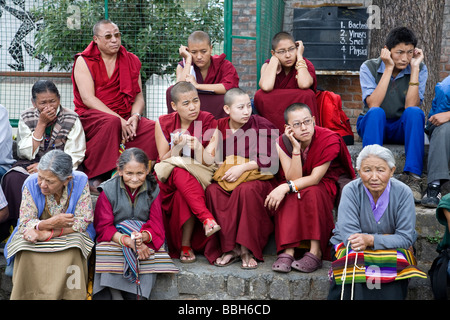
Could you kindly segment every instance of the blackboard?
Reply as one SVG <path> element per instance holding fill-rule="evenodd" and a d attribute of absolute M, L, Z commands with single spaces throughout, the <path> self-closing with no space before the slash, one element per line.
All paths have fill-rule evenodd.
<path fill-rule="evenodd" d="M 326 6 L 315 8 L 294 8 L 293 33 L 295 40 L 302 40 L 305 46 L 304 57 L 311 61 L 317 70 L 344 70 L 357 71 L 368 56 L 369 30 L 367 23 L 368 15 L 366 8 L 352 8 L 332 6 Z"/>

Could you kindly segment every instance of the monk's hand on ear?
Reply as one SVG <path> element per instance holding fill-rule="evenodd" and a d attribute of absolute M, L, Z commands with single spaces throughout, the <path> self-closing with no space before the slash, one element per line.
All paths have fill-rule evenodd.
<path fill-rule="evenodd" d="M 179 51 L 180 56 L 181 56 L 186 60 L 191 59 L 192 57 L 187 46 L 181 45 L 180 44 Z"/>
<path fill-rule="evenodd" d="M 295 43 L 297 47 L 297 59 L 299 60 L 303 59 L 304 47 L 304 45 L 302 41 L 296 41 Z"/>
<path fill-rule="evenodd" d="M 295 138 L 294 133 L 294 132 L 291 126 L 287 125 L 286 125 L 285 129 L 285 133 L 287 137 L 288 137 L 291 143 L 293 148 L 292 153 L 299 153 L 301 148 L 299 141 Z"/>

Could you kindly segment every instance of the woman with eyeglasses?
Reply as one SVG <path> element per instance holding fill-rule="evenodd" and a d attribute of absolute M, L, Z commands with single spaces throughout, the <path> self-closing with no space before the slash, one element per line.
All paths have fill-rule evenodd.
<path fill-rule="evenodd" d="M 305 103 L 311 110 L 313 116 L 317 116 L 317 105 L 315 91 L 316 93 L 317 83 L 314 66 L 309 60 L 303 57 L 305 48 L 302 41 L 296 41 L 291 34 L 284 32 L 280 32 L 275 35 L 272 40 L 272 57 L 266 61 L 261 68 L 261 76 L 259 81 L 259 85 L 261 89 L 256 92 L 254 100 L 255 108 L 260 115 L 270 120 L 280 131 L 284 129 L 284 125 L 283 112 L 285 108 L 294 103 Z"/>
<path fill-rule="evenodd" d="M 342 138 L 335 132 L 315 125 L 315 119 L 307 105 L 298 103 L 289 106 L 285 111 L 284 115 L 286 124 L 284 134 L 280 136 L 277 142 L 277 148 L 282 168 L 282 173 L 287 181 L 279 185 L 266 198 L 265 205 L 276 212 L 274 217 L 275 227 L 275 234 L 278 256 L 272 267 L 274 271 L 288 273 L 293 268 L 302 272 L 312 272 L 322 267 L 322 259 L 330 260 L 330 254 L 329 241 L 334 225 L 332 210 L 335 204 L 338 191 L 337 186 L 338 179 L 345 177 L 349 180 L 355 177 L 350 155 Z"/>

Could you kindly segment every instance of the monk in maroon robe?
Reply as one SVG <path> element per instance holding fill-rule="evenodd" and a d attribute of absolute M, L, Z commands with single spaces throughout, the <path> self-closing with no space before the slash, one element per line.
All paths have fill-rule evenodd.
<path fill-rule="evenodd" d="M 154 140 L 154 121 L 141 117 L 145 107 L 140 74 L 141 63 L 138 57 L 126 50 L 121 44 L 121 36 L 117 25 L 108 20 L 102 20 L 95 25 L 93 40 L 83 52 L 76 55 L 72 75 L 75 110 L 80 117 L 86 136 L 86 156 L 83 164 L 85 172 L 91 180 L 99 178 L 104 174 L 103 181 L 111 171 L 115 169 L 121 143 L 127 148 L 138 147 L 145 151 L 150 160 L 156 160 L 157 156 L 156 146 Z M 96 181 L 94 187 L 100 182 Z"/>
<path fill-rule="evenodd" d="M 287 180 L 272 191 L 266 199 L 266 204 L 269 208 L 277 210 L 275 217 L 275 235 L 278 257 L 272 268 L 276 272 L 289 272 L 291 267 L 303 272 L 313 272 L 322 266 L 322 259 L 330 260 L 329 240 L 334 226 L 332 211 L 335 204 L 338 188 L 337 183 L 340 178 L 354 179 L 355 175 L 348 150 L 342 138 L 336 133 L 328 129 L 316 126 L 312 115 L 308 107 L 304 104 L 293 104 L 286 109 L 286 131 L 278 140 L 278 151 L 284 176 Z M 298 260 L 294 260 L 299 247 L 306 247 L 310 249 Z"/>
<path fill-rule="evenodd" d="M 263 261 L 263 250 L 273 229 L 272 212 L 263 206 L 266 197 L 276 184 L 274 175 L 278 170 L 279 164 L 275 142 L 279 132 L 267 119 L 257 115 L 252 115 L 252 108 L 249 96 L 239 88 L 229 89 L 225 96 L 225 110 L 230 117 L 218 119 L 218 127 L 222 141 L 218 147 L 216 157 L 223 162 L 230 161 L 232 166 L 227 166 L 222 171 L 218 170 L 214 176 L 220 181 L 210 184 L 206 189 L 206 197 L 208 206 L 222 228 L 206 246 L 215 249 L 213 257 L 215 266 L 226 266 L 236 261 L 240 257 L 242 261 L 242 268 L 257 268 L 257 260 Z M 251 173 L 255 174 L 254 178 L 241 179 L 239 185 L 231 186 L 221 184 L 223 180 L 232 185 L 242 177 L 247 176 Z M 240 163 L 234 156 L 247 160 Z"/>
<path fill-rule="evenodd" d="M 161 177 L 158 177 L 162 198 L 162 206 L 169 253 L 172 258 L 180 258 L 180 262 L 187 263 L 196 261 L 194 251 L 202 252 L 210 236 L 221 229 L 215 221 L 213 216 L 206 206 L 205 192 L 202 186 L 193 174 L 181 167 L 175 167 L 165 182 L 161 182 Z M 211 114 L 200 110 L 200 102 L 196 89 L 192 84 L 183 81 L 178 83 L 171 89 L 172 105 L 176 112 L 161 116 L 155 127 L 155 136 L 159 157 L 158 162 L 173 157 L 181 156 L 191 157 L 203 164 L 214 164 L 213 154 L 217 140 L 217 122 Z M 205 256 L 209 258 L 209 253 L 204 251 Z"/>
<path fill-rule="evenodd" d="M 291 35 L 285 32 L 280 32 L 273 37 L 272 44 L 272 57 L 264 63 L 261 69 L 261 77 L 259 83 L 260 89 L 255 93 L 254 100 L 254 105 L 257 112 L 262 116 L 270 120 L 280 131 L 284 131 L 284 120 L 283 116 L 285 108 L 294 103 L 305 103 L 310 109 L 314 118 L 319 119 L 316 97 L 317 81 L 313 64 L 307 59 L 303 57 L 304 46 L 301 41 L 295 41 Z"/>
<path fill-rule="evenodd" d="M 209 112 L 217 119 L 228 116 L 223 109 L 224 101 L 224 95 L 228 89 L 239 87 L 239 78 L 235 68 L 231 62 L 227 60 L 225 54 L 211 56 L 213 47 L 209 35 L 202 31 L 195 31 L 188 37 L 188 47 L 181 45 L 179 49 L 179 53 L 183 59 L 177 66 L 177 81 L 187 81 L 192 83 L 198 91 L 201 104 L 201 110 Z M 174 112 L 171 106 L 170 92 L 171 88 L 170 86 L 166 92 L 166 98 L 168 113 Z"/>

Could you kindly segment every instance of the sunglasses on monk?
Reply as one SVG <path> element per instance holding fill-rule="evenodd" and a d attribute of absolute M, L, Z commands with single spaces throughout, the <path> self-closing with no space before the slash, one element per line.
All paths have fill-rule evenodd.
<path fill-rule="evenodd" d="M 119 32 L 112 34 L 100 35 L 96 35 L 99 37 L 103 37 L 107 40 L 113 39 L 112 38 L 113 36 L 118 39 L 122 38 L 121 37 L 121 33 Z"/>

